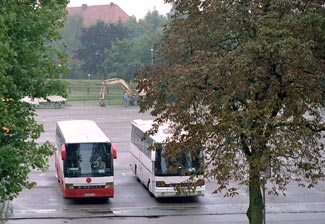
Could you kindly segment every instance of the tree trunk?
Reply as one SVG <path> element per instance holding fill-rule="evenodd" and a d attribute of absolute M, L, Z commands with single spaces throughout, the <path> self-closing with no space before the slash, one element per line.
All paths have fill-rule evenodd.
<path fill-rule="evenodd" d="M 249 178 L 249 207 L 247 211 L 247 215 L 250 224 L 263 224 L 263 204 L 261 191 L 260 184 L 260 176 L 253 171 L 252 172 Z"/>

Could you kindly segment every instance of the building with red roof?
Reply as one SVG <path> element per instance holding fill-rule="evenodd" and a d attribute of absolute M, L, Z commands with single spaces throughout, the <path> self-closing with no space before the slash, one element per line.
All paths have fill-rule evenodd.
<path fill-rule="evenodd" d="M 73 15 L 80 14 L 83 16 L 84 22 L 85 25 L 89 25 L 94 24 L 99 20 L 101 20 L 108 23 L 115 23 L 119 21 L 120 19 L 123 23 L 124 22 L 129 19 L 129 15 L 128 15 L 116 4 L 112 2 L 110 4 L 106 5 L 97 5 L 89 6 L 86 4 L 82 4 L 82 6 L 78 7 L 69 7 L 67 8 L 68 12 L 68 15 Z"/>

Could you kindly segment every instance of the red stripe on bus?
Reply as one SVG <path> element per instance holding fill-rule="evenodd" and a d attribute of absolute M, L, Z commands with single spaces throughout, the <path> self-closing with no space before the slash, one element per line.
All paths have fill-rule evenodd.
<path fill-rule="evenodd" d="M 113 198 L 114 196 L 114 188 L 103 188 L 99 189 L 64 189 L 63 194 L 64 194 L 64 198 L 102 198 L 106 197 Z"/>

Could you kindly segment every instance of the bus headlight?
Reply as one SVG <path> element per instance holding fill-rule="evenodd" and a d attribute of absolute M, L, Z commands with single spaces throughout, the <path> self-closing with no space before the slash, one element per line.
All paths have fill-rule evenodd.
<path fill-rule="evenodd" d="M 112 182 L 106 182 L 105 187 L 106 188 L 113 188 L 114 187 L 114 183 Z"/>
<path fill-rule="evenodd" d="M 200 186 L 204 186 L 205 184 L 205 180 L 204 179 L 201 179 L 197 180 L 197 185 Z"/>
<path fill-rule="evenodd" d="M 166 185 L 164 181 L 156 181 L 156 187 L 165 187 L 165 185 Z"/>
<path fill-rule="evenodd" d="M 65 189 L 74 189 L 74 188 L 73 184 L 65 184 Z"/>

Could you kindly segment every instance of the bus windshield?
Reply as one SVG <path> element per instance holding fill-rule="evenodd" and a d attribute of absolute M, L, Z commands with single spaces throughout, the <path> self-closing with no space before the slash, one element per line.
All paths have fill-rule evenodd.
<path fill-rule="evenodd" d="M 113 175 L 113 159 L 111 153 L 111 146 L 107 143 L 80 143 L 76 144 L 66 144 L 66 159 L 64 162 L 64 175 L 67 177 L 74 177 L 97 176 L 109 176 Z"/>
<path fill-rule="evenodd" d="M 156 149 L 155 170 L 155 175 L 158 176 L 186 176 L 194 174 L 198 175 L 199 174 L 203 174 L 202 171 L 202 165 L 204 165 L 200 163 L 200 159 L 201 155 L 194 157 L 189 154 L 182 153 L 182 155 L 177 158 L 174 158 L 174 161 L 170 161 L 172 160 L 164 158 L 165 148 L 163 147 L 161 148 Z"/>

